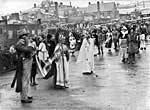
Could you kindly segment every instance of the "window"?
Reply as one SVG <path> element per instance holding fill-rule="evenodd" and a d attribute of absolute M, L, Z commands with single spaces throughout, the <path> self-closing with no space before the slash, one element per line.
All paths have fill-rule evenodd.
<path fill-rule="evenodd" d="M 13 32 L 14 31 L 10 30 L 8 32 L 8 39 L 12 39 L 13 37 Z"/>

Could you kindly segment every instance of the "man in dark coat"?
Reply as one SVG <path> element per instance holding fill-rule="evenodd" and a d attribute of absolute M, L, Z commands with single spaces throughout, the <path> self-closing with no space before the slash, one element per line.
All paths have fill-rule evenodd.
<path fill-rule="evenodd" d="M 16 73 L 13 81 L 11 87 L 14 87 L 15 82 L 17 83 L 16 86 L 16 92 L 19 93 L 20 93 L 21 97 L 21 102 L 24 103 L 31 103 L 32 101 L 32 97 L 29 97 L 28 94 L 29 88 L 28 88 L 30 80 L 31 69 L 32 65 L 32 54 L 34 50 L 32 43 L 31 44 L 27 36 L 27 30 L 25 29 L 23 29 L 18 32 L 19 36 L 19 40 L 16 45 L 15 47 L 17 54 L 17 58 Z"/>

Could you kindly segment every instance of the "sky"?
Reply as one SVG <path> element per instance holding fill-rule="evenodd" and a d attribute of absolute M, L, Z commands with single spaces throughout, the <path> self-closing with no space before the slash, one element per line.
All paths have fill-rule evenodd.
<path fill-rule="evenodd" d="M 43 1 L 41 0 L 0 0 L 0 15 L 4 15 L 16 12 L 18 12 L 29 9 L 33 7 L 34 3 L 39 4 Z M 78 7 L 76 6 L 80 7 L 84 7 L 88 6 L 88 2 L 95 3 L 98 1 L 102 1 L 102 0 L 54 0 L 52 1 L 63 2 L 64 4 L 68 4 L 69 6 L 70 1 L 71 1 L 72 5 Z M 110 1 L 119 3 L 123 4 L 132 3 L 140 0 L 103 0 L 105 2 L 110 2 Z"/>

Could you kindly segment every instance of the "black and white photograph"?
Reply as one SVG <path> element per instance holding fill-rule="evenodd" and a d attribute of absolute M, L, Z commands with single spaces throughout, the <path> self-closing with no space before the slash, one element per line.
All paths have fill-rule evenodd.
<path fill-rule="evenodd" d="M 0 0 L 0 110 L 150 110 L 150 0 Z"/>

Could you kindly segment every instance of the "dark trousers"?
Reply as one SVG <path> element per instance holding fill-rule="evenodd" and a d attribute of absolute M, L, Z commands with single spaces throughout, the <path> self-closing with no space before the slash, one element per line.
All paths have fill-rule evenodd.
<path fill-rule="evenodd" d="M 115 48 L 113 49 L 117 50 L 118 42 L 114 42 L 114 46 Z"/>
<path fill-rule="evenodd" d="M 30 81 L 31 83 L 35 83 L 35 78 L 37 73 L 36 68 L 36 60 L 34 55 L 33 60 L 31 72 Z"/>

